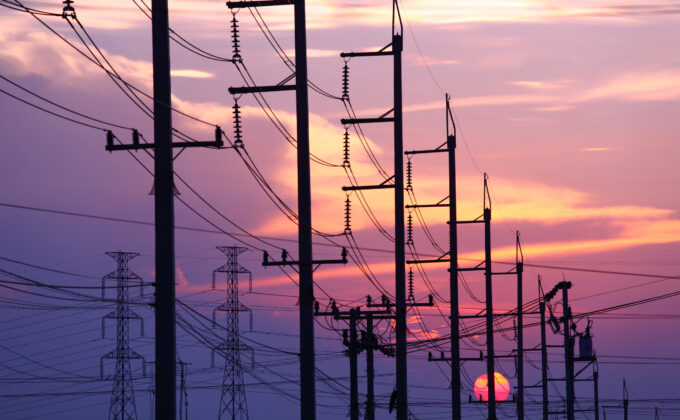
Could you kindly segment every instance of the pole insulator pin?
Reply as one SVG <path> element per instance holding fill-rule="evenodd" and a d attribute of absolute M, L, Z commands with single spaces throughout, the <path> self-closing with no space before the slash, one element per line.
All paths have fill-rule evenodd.
<path fill-rule="evenodd" d="M 224 143 L 222 137 L 223 132 L 220 126 L 216 126 L 215 131 L 215 143 L 218 148 L 219 148 L 223 147 Z"/>
<path fill-rule="evenodd" d="M 112 151 L 113 147 L 114 136 L 111 130 L 107 130 L 106 135 L 106 150 L 110 152 Z"/>
<path fill-rule="evenodd" d="M 133 145 L 138 146 L 139 146 L 140 142 L 140 138 L 139 133 L 137 129 L 133 129 L 132 136 Z"/>

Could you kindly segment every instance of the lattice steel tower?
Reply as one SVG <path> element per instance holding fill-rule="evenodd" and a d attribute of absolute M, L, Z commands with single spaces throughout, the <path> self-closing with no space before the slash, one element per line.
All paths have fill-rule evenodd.
<path fill-rule="evenodd" d="M 250 288 L 252 289 L 252 277 L 250 271 L 238 264 L 238 256 L 248 248 L 234 246 L 230 247 L 218 246 L 219 250 L 227 256 L 227 262 L 213 272 L 213 290 L 215 286 L 217 273 L 225 273 L 226 277 L 227 301 L 213 310 L 213 323 L 215 319 L 215 311 L 222 311 L 227 313 L 226 330 L 226 339 L 214 350 L 220 350 L 224 352 L 225 364 L 218 420 L 229 419 L 233 420 L 240 419 L 248 419 L 246 395 L 241 367 L 240 354 L 241 350 L 249 349 L 249 347 L 240 342 L 239 325 L 239 313 L 243 311 L 250 311 L 247 307 L 239 303 L 238 286 L 238 276 L 243 273 L 249 275 Z"/>
<path fill-rule="evenodd" d="M 139 276 L 128 269 L 128 262 L 140 254 L 129 252 L 107 252 L 106 254 L 113 258 L 118 264 L 117 270 L 102 278 L 102 299 L 105 295 L 105 286 L 106 280 L 117 280 L 117 288 L 116 309 L 102 318 L 102 336 L 104 336 L 104 328 L 106 319 L 117 319 L 117 336 L 116 349 L 103 356 L 100 361 L 100 374 L 103 378 L 103 359 L 116 359 L 116 365 L 108 420 L 136 420 L 137 418 L 133 386 L 133 379 L 130 361 L 134 359 L 142 359 L 144 358 L 129 347 L 129 322 L 132 318 L 142 321 L 142 336 L 143 334 L 143 318 L 129 309 L 129 280 L 143 280 Z"/>

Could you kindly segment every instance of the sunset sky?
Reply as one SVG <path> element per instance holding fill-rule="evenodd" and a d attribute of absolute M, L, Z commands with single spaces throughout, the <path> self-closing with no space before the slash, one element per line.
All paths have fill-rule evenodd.
<path fill-rule="evenodd" d="M 524 300 L 535 301 L 539 274 L 547 291 L 564 279 L 571 281 L 570 302 L 575 315 L 679 291 L 680 207 L 678 158 L 680 151 L 680 1 L 634 2 L 607 0 L 502 1 L 404 0 L 400 4 L 404 25 L 404 150 L 435 148 L 445 141 L 444 94 L 451 94 L 458 132 L 458 218 L 471 220 L 481 215 L 483 174 L 487 172 L 492 201 L 493 260 L 502 263 L 515 261 L 515 231 L 519 229 L 526 262 Z M 0 2 L 0 139 L 0 269 L 48 284 L 100 286 L 98 279 L 116 268 L 106 251 L 124 250 L 142 253 L 130 267 L 150 284 L 154 277 L 153 225 L 86 217 L 86 215 L 153 223 L 152 179 L 139 162 L 153 169 L 153 159 L 144 153 L 105 152 L 105 127 L 123 142 L 131 142 L 131 127 L 153 141 L 152 122 L 87 55 L 97 54 L 86 33 L 124 80 L 139 90 L 142 104 L 153 105 L 143 94 L 152 92 L 151 31 L 143 2 L 78 0 L 73 4 L 83 29 L 59 16 L 37 16 L 61 38 L 11 0 Z M 263 249 L 277 259 L 283 247 L 297 259 L 297 226 L 277 208 L 233 149 L 187 149 L 174 160 L 178 198 L 176 205 L 177 296 L 209 318 L 225 296 L 223 289 L 211 291 L 212 270 L 225 263 L 216 247 L 238 244 L 220 231 L 243 234 L 229 220 L 266 242 L 238 235 L 250 249 L 238 261 L 253 272 L 253 292 L 248 295 L 246 277 L 241 278 L 242 302 L 254 310 L 254 332 L 243 332 L 255 349 L 254 377 L 245 373 L 251 418 L 297 418 L 296 394 L 297 358 L 296 272 L 261 267 Z M 103 418 L 108 411 L 111 381 L 99 380 L 99 358 L 116 346 L 113 321 L 102 340 L 99 327 L 110 306 L 78 308 L 69 303 L 2 287 L 0 293 L 0 413 L 2 418 Z M 590 317 L 599 364 L 601 405 L 618 406 L 624 377 L 631 397 L 631 418 L 649 419 L 656 404 L 662 418 L 677 418 L 680 402 L 676 389 L 680 349 L 679 296 Z M 391 3 L 385 0 L 307 0 L 309 80 L 333 95 L 341 96 L 342 52 L 378 50 L 391 42 Z M 173 126 L 195 139 L 212 141 L 216 124 L 233 140 L 232 97 L 226 89 L 244 84 L 233 63 L 204 59 L 173 42 L 171 46 L 173 105 Z M 342 166 L 343 102 L 310 91 L 311 153 L 331 165 L 312 164 L 313 227 L 332 238 L 315 237 L 314 258 L 337 258 L 343 245 L 345 186 L 350 183 Z M 250 94 L 240 98 L 245 149 L 276 197 L 296 213 L 296 152 Z M 247 9 L 238 13 L 243 62 L 258 85 L 277 84 L 292 74 L 255 23 L 265 21 L 287 57 L 294 57 L 291 7 L 270 7 L 253 16 Z M 170 26 L 177 34 L 215 56 L 231 58 L 230 13 L 223 1 L 170 1 Z M 316 327 L 317 367 L 340 382 L 318 380 L 319 418 L 345 418 L 348 368 L 341 337 L 330 328 L 348 328 L 340 322 L 320 319 Z M 178 327 L 178 356 L 189 363 L 189 414 L 194 418 L 214 418 L 219 405 L 222 359 L 210 366 L 210 350 Z M 427 362 L 427 347 L 409 353 L 409 409 L 420 419 L 450 417 L 447 366 Z M 385 58 L 353 58 L 349 63 L 351 104 L 359 117 L 377 117 L 392 108 L 392 61 Z M 361 184 L 377 184 L 393 173 L 392 126 L 363 126 L 363 132 L 379 166 L 372 161 L 355 132 L 350 129 L 352 170 Z M 352 194 L 352 232 L 377 281 L 392 294 L 394 287 L 393 243 L 382 235 Z M 355 263 L 323 267 L 315 271 L 315 295 L 324 307 L 329 295 L 342 304 L 362 305 L 367 294 L 380 294 Z M 435 203 L 448 195 L 446 157 L 438 154 L 413 156 L 413 192 L 419 203 Z M 447 209 L 422 209 L 434 246 L 419 223 L 414 223 L 414 242 L 420 256 L 440 256 L 437 246 L 448 251 Z M 409 313 L 410 341 L 448 336 L 448 303 L 437 298 L 438 308 Z M 378 418 L 388 418 L 386 406 L 394 384 L 394 359 L 377 356 Z M 459 230 L 461 266 L 476 265 L 483 254 L 483 230 L 465 226 Z M 295 95 L 283 92 L 265 96 L 282 126 L 295 136 Z M 363 193 L 383 229 L 393 232 L 392 190 Z M 483 277 L 470 274 L 460 288 L 462 313 L 482 311 Z M 142 305 L 134 309 L 145 318 L 146 338 L 133 326 L 131 348 L 153 361 L 153 311 Z M 494 279 L 494 304 L 500 312 L 516 307 L 514 276 Z M 149 378 L 141 378 L 141 365 L 133 361 L 138 417 L 149 417 Z M 444 265 L 427 265 L 425 271 L 436 292 L 448 300 L 448 274 Z M 486 371 L 481 362 L 464 363 L 463 400 L 472 394 L 473 380 Z M 61 1 L 24 0 L 23 6 L 60 15 Z M 483 335 L 461 341 L 464 356 L 476 356 L 485 343 Z M 495 336 L 499 354 L 508 354 L 514 346 L 512 331 Z M 551 375 L 564 375 L 561 349 L 550 349 Z M 414 266 L 416 299 L 424 301 L 431 290 Z M 93 122 L 44 102 L 21 87 L 67 108 L 105 122 Z M 591 385 L 578 384 L 582 408 L 591 406 Z M 512 359 L 503 359 L 498 367 L 516 387 Z M 94 126 L 86 127 L 46 113 L 15 98 Z M 465 404 L 469 418 L 482 418 L 486 410 L 478 404 Z M 93 277 L 89 280 L 19 264 L 15 261 Z M 538 327 L 527 328 L 526 347 L 539 345 Z M 526 362 L 527 385 L 540 380 L 540 371 Z M 556 381 L 550 396 L 558 408 L 564 384 Z M 540 405 L 529 403 L 526 418 L 540 418 Z M 514 404 L 503 405 L 499 417 L 513 417 Z M 528 402 L 541 401 L 539 388 L 529 390 Z M 243 352 L 244 363 L 250 370 L 251 352 Z M 538 351 L 527 356 L 540 367 Z M 360 355 L 360 375 L 365 375 L 364 354 Z M 495 271 L 509 270 L 511 265 L 497 263 Z M 559 345 L 561 337 L 549 333 L 551 343 Z M 578 331 L 584 331 L 587 319 L 579 318 Z M 100 297 L 99 289 L 78 291 Z M 620 417 L 621 408 L 609 408 L 607 412 Z M 386 342 L 392 329 L 382 323 Z M 0 280 L 17 281 L 3 271 Z"/>

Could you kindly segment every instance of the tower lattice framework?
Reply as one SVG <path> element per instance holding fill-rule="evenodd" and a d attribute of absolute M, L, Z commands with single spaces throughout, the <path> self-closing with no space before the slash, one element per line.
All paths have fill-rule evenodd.
<path fill-rule="evenodd" d="M 221 246 L 217 247 L 227 258 L 227 263 L 213 271 L 213 288 L 215 288 L 217 273 L 223 273 L 226 278 L 227 301 L 213 310 L 213 320 L 217 311 L 226 312 L 227 316 L 226 325 L 226 339 L 214 349 L 224 353 L 225 363 L 218 420 L 225 420 L 248 419 L 247 403 L 241 363 L 241 350 L 249 350 L 251 349 L 240 341 L 239 313 L 251 310 L 239 302 L 238 285 L 239 274 L 248 274 L 250 283 L 252 284 L 251 272 L 238 264 L 238 256 L 248 248 L 233 246 Z"/>
<path fill-rule="evenodd" d="M 106 319 L 116 319 L 117 331 L 116 349 L 111 351 L 103 356 L 100 361 L 100 373 L 103 378 L 103 365 L 104 359 L 116 359 L 116 364 L 108 420 L 136 420 L 137 416 L 133 385 L 133 378 L 130 361 L 134 359 L 143 360 L 143 357 L 130 348 L 129 341 L 129 323 L 131 319 L 143 321 L 142 317 L 130 309 L 129 300 L 129 280 L 141 281 L 142 279 L 128 268 L 129 261 L 140 254 L 129 252 L 107 252 L 106 254 L 117 261 L 117 270 L 102 278 L 102 299 L 105 295 L 105 285 L 107 280 L 116 280 L 117 286 L 116 309 L 103 317 L 102 322 L 102 336 L 105 336 L 104 328 Z"/>

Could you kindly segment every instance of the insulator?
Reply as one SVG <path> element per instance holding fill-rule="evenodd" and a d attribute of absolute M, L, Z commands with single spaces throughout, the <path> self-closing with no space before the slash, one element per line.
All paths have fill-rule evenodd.
<path fill-rule="evenodd" d="M 412 163 L 410 159 L 408 159 L 407 164 L 407 183 L 406 188 L 407 190 L 411 190 L 412 188 Z"/>
<path fill-rule="evenodd" d="M 242 62 L 242 58 L 240 54 L 239 36 L 238 29 L 238 22 L 236 18 L 236 14 L 234 12 L 232 20 L 232 37 L 233 51 L 233 55 L 232 59 L 235 61 Z"/>
<path fill-rule="evenodd" d="M 409 290 L 409 294 L 408 298 L 409 300 L 413 300 L 414 298 L 414 293 L 413 276 L 413 272 L 411 268 L 409 270 L 409 284 L 408 286 Z"/>
<path fill-rule="evenodd" d="M 235 135 L 234 147 L 243 147 L 242 134 L 241 120 L 240 116 L 241 112 L 237 100 L 233 106 L 234 124 L 234 137 Z"/>
<path fill-rule="evenodd" d="M 75 10 L 71 5 L 74 1 L 72 0 L 66 0 L 61 3 L 65 4 L 65 5 L 62 12 L 62 17 L 66 19 L 68 17 L 76 17 Z"/>
<path fill-rule="evenodd" d="M 222 147 L 223 146 L 223 142 L 222 137 L 223 133 L 221 128 L 220 126 L 216 126 L 215 131 L 215 143 L 218 148 Z"/>
<path fill-rule="evenodd" d="M 349 197 L 350 196 L 347 196 L 345 204 L 345 233 L 351 233 L 351 203 Z"/>
<path fill-rule="evenodd" d="M 350 166 L 349 158 L 350 148 L 349 137 L 349 133 L 347 129 L 346 129 L 344 134 L 343 153 L 343 166 L 348 167 Z"/>
<path fill-rule="evenodd" d="M 518 374 L 519 368 L 519 355 L 515 355 L 514 359 L 515 371 L 515 376 L 519 375 Z"/>
<path fill-rule="evenodd" d="M 348 100 L 349 98 L 349 71 L 347 63 L 346 62 L 343 68 L 342 83 L 342 99 L 344 100 Z"/>
<path fill-rule="evenodd" d="M 413 244 L 413 218 L 411 214 L 408 215 L 407 224 L 407 244 Z"/>

